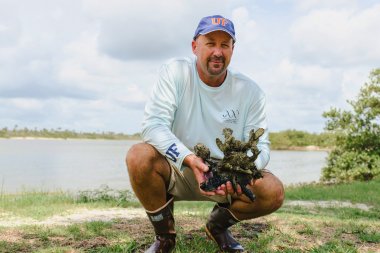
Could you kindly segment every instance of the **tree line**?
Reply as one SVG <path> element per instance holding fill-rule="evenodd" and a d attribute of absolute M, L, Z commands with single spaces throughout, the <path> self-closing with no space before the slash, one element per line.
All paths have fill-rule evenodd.
<path fill-rule="evenodd" d="M 334 133 L 325 132 L 321 133 L 310 133 L 305 131 L 295 130 L 284 130 L 286 131 L 274 132 L 270 132 L 269 137 L 271 144 L 271 149 L 278 150 L 285 150 L 292 149 L 301 148 L 309 146 L 314 146 L 318 147 L 322 149 L 330 149 L 334 147 L 335 143 L 335 138 Z"/>
<path fill-rule="evenodd" d="M 77 132 L 73 130 L 53 129 L 30 129 L 26 127 L 22 128 L 15 127 L 11 129 L 4 127 L 0 130 L 0 138 L 25 138 L 29 137 L 36 138 L 48 138 L 71 139 L 98 139 L 121 140 L 136 140 L 141 139 L 140 133 L 130 134 L 110 132 L 103 132 L 99 133 L 89 132 Z M 284 150 L 300 147 L 313 146 L 317 146 L 321 148 L 330 148 L 334 146 L 332 134 L 328 133 L 320 133 L 320 134 L 297 130 L 284 130 L 286 131 L 275 132 L 271 132 L 269 137 L 271 142 L 271 149 Z"/>
<path fill-rule="evenodd" d="M 35 129 L 30 129 L 26 127 L 20 128 L 16 125 L 11 129 L 4 127 L 0 131 L 0 138 L 17 138 L 15 137 L 24 138 L 30 137 L 33 138 L 48 138 L 71 139 L 96 139 L 119 140 L 137 140 L 141 138 L 139 133 L 131 134 L 117 133 L 110 131 L 97 133 L 93 132 L 77 132 L 77 131 L 58 128 L 59 129 L 47 129 L 45 128 L 41 129 L 33 128 Z"/>

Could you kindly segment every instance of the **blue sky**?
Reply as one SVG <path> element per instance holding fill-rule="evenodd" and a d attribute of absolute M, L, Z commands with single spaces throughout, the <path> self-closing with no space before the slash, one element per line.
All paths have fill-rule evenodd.
<path fill-rule="evenodd" d="M 231 66 L 249 76 L 258 83 L 267 94 L 268 118 L 271 131 L 295 129 L 317 132 L 323 131 L 325 121 L 321 114 L 332 107 L 348 108 L 346 101 L 355 97 L 371 70 L 380 66 L 380 37 L 378 33 L 380 21 L 380 1 L 330 0 L 281 0 L 263 1 L 241 0 L 196 0 L 192 1 L 174 0 L 152 1 L 106 0 L 30 0 L 0 0 L 0 127 L 59 128 L 81 131 L 109 131 L 129 133 L 139 132 L 145 103 L 155 82 L 160 65 L 173 57 L 191 56 L 191 40 L 198 21 L 205 15 L 221 14 L 231 19 L 235 24 L 237 41 Z"/>

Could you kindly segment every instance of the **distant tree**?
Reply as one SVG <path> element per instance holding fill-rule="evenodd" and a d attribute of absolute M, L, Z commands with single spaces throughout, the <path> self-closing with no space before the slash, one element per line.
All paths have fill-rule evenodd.
<path fill-rule="evenodd" d="M 302 131 L 292 129 L 294 130 L 286 130 L 278 132 L 270 132 L 269 137 L 271 144 L 271 148 L 277 150 L 285 150 L 290 148 L 299 147 L 304 147 L 312 145 L 317 146 L 323 148 L 330 148 L 335 145 L 334 138 L 333 134 L 324 132 L 319 134 Z"/>
<path fill-rule="evenodd" d="M 15 125 L 12 130 L 11 130 L 6 127 L 0 128 L 0 138 L 25 137 L 49 138 L 70 139 L 68 138 L 77 139 L 79 138 L 84 139 L 98 139 L 121 140 L 141 140 L 141 137 L 139 133 L 136 133 L 132 135 L 121 133 L 116 133 L 111 131 L 99 133 L 87 132 L 77 132 L 73 130 L 64 130 L 60 127 L 56 129 L 51 128 L 50 130 L 45 128 L 41 130 L 37 129 L 36 126 L 33 130 L 26 127 L 20 129 L 18 125 Z"/>
<path fill-rule="evenodd" d="M 328 120 L 326 124 L 326 130 L 334 132 L 336 137 L 336 148 L 329 154 L 328 158 L 327 165 L 323 170 L 322 180 L 340 182 L 358 180 L 366 181 L 371 179 L 380 174 L 380 68 L 372 71 L 369 77 L 369 81 L 363 85 L 356 99 L 348 102 L 352 107 L 352 110 L 348 111 L 333 108 L 323 114 Z"/>
<path fill-rule="evenodd" d="M 0 132 L 0 137 L 4 138 L 8 137 L 8 131 L 7 127 L 5 127 L 1 129 Z"/>

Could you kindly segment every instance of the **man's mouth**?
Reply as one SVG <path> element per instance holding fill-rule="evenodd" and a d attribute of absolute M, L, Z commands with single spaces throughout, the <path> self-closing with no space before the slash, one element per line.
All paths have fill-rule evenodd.
<path fill-rule="evenodd" d="M 208 60 L 212 63 L 219 64 L 224 64 L 224 58 L 210 58 L 210 60 Z"/>

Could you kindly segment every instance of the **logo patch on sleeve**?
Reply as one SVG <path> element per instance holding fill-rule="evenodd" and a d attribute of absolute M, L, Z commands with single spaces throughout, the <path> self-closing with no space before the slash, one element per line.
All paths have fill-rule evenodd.
<path fill-rule="evenodd" d="M 176 162 L 178 157 L 181 154 L 178 151 L 177 146 L 174 142 L 167 150 L 166 153 L 166 157 L 174 162 Z"/>

